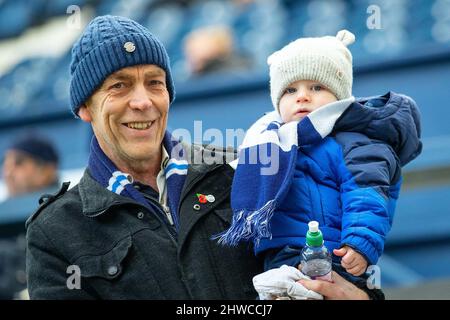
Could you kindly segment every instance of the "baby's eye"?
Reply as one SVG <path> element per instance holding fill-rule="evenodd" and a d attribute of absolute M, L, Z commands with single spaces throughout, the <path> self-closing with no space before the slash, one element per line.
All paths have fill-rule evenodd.
<path fill-rule="evenodd" d="M 288 87 L 287 89 L 286 87 L 285 93 L 290 94 L 292 94 L 296 92 L 296 89 L 292 87 Z"/>
<path fill-rule="evenodd" d="M 323 90 L 323 86 L 319 85 L 314 85 L 310 88 L 314 91 L 319 91 Z"/>

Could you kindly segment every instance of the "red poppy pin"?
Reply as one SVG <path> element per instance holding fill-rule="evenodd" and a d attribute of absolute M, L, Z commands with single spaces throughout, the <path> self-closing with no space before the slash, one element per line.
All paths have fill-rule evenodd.
<path fill-rule="evenodd" d="M 198 194 L 196 194 L 200 203 L 204 204 L 208 202 L 206 195 L 197 193 Z"/>

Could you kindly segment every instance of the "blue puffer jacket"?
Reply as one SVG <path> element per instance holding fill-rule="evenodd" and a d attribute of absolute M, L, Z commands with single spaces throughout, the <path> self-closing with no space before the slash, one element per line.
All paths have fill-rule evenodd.
<path fill-rule="evenodd" d="M 382 253 L 387 235 L 391 227 L 396 203 L 398 198 L 401 184 L 401 167 L 416 157 L 421 152 L 419 111 L 413 100 L 405 96 L 390 92 L 383 96 L 358 100 L 349 107 L 336 123 L 333 132 L 319 143 L 299 148 L 296 167 L 292 184 L 286 197 L 271 219 L 272 239 L 262 239 L 256 253 L 276 248 L 281 249 L 287 245 L 304 247 L 308 221 L 317 220 L 324 235 L 325 244 L 329 250 L 348 245 L 364 255 L 370 264 L 375 264 Z"/>

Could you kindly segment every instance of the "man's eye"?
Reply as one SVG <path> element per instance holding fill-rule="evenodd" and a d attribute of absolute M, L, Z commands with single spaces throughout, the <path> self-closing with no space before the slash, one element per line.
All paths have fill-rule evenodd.
<path fill-rule="evenodd" d="M 152 87 L 153 86 L 163 85 L 165 84 L 161 81 L 157 80 L 150 80 L 149 83 Z"/>
<path fill-rule="evenodd" d="M 313 91 L 320 91 L 324 88 L 320 85 L 313 85 L 312 88 Z"/>
<path fill-rule="evenodd" d="M 296 92 L 296 89 L 291 87 L 290 87 L 286 89 L 285 92 L 285 93 L 292 94 Z"/>
<path fill-rule="evenodd" d="M 123 86 L 125 86 L 123 82 L 119 82 L 114 84 L 109 88 L 117 89 L 121 89 L 125 87 Z"/>

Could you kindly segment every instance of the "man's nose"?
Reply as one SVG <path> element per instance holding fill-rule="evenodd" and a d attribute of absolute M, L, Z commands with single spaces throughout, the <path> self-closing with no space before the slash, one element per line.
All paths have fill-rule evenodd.
<path fill-rule="evenodd" d="M 140 84 L 135 87 L 132 92 L 132 96 L 130 100 L 130 106 L 132 109 L 136 109 L 143 110 L 150 107 L 152 105 L 149 93 L 144 86 L 144 85 Z"/>

